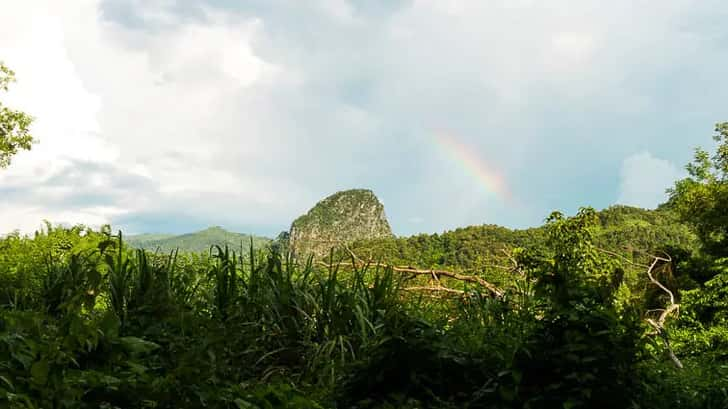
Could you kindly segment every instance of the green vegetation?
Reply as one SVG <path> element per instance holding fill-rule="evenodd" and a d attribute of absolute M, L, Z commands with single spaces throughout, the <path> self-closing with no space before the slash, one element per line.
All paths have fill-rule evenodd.
<path fill-rule="evenodd" d="M 21 150 L 29 150 L 33 142 L 33 138 L 30 134 L 30 128 L 33 118 L 27 114 L 17 110 L 13 110 L 5 106 L 0 101 L 0 169 L 6 167 L 10 164 L 11 158 Z M 15 73 L 0 61 L 0 92 L 8 91 L 9 85 L 15 81 Z"/>
<path fill-rule="evenodd" d="M 229 247 L 236 249 L 243 249 L 247 250 L 247 244 L 252 238 L 255 249 L 264 248 L 271 240 L 263 237 L 253 236 L 226 231 L 220 227 L 215 226 L 198 232 L 180 235 L 158 234 L 146 234 L 129 236 L 126 240 L 129 246 L 149 250 L 153 252 L 157 251 L 163 253 L 168 253 L 175 250 L 188 253 L 195 253 L 208 252 L 211 246 Z"/>
<path fill-rule="evenodd" d="M 683 180 L 679 181 L 671 191 L 671 197 L 665 207 L 673 209 L 694 228 L 701 240 L 707 253 L 714 257 L 728 257 L 728 213 L 726 209 L 728 205 L 728 122 L 717 124 L 715 130 L 717 134 L 713 137 L 720 144 L 712 159 L 709 153 L 701 149 L 696 150 L 694 162 L 687 167 L 690 176 Z"/>
<path fill-rule="evenodd" d="M 372 260 L 383 260 L 389 263 L 403 266 L 410 265 L 424 268 L 445 269 L 469 273 L 476 273 L 500 285 L 507 285 L 513 280 L 509 271 L 513 261 L 511 255 L 516 248 L 545 249 L 548 226 L 523 230 L 515 230 L 493 225 L 484 225 L 461 228 L 441 234 L 394 238 L 382 238 L 358 241 L 350 245 L 350 249 L 359 256 Z M 625 206 L 614 206 L 597 213 L 598 218 L 593 229 L 595 245 L 603 249 L 609 249 L 629 258 L 640 257 L 639 252 L 654 252 L 658 250 L 674 248 L 693 250 L 698 246 L 697 236 L 669 210 L 648 210 Z"/>
<path fill-rule="evenodd" d="M 167 408 L 190 407 L 229 408 L 419 408 L 496 408 L 659 407 L 724 408 L 728 400 L 725 331 L 726 297 L 723 272 L 682 294 L 682 315 L 669 317 L 657 335 L 645 320 L 656 309 L 668 306 L 663 293 L 646 279 L 649 270 L 671 287 L 687 265 L 705 261 L 701 252 L 683 258 L 672 275 L 666 266 L 644 270 L 639 264 L 652 258 L 622 260 L 594 244 L 603 227 L 598 213 L 586 208 L 571 219 L 555 212 L 539 232 L 540 244 L 531 249 L 519 248 L 511 254 L 519 268 L 499 298 L 474 283 L 460 283 L 464 292 L 454 296 L 415 291 L 412 280 L 393 268 L 350 262 L 318 267 L 310 261 L 301 263 L 272 249 L 248 249 L 245 256 L 224 247 L 214 247 L 208 255 L 178 254 L 161 255 L 127 247 L 122 236 L 83 228 L 48 228 L 31 238 L 12 235 L 0 241 L 0 279 L 3 284 L 0 314 L 0 403 L 11 408 Z M 674 353 L 680 358 L 680 370 L 669 357 Z M 413 282 L 424 287 L 429 277 L 420 277 Z M 722 265 L 707 261 L 710 267 L 724 272 Z"/>

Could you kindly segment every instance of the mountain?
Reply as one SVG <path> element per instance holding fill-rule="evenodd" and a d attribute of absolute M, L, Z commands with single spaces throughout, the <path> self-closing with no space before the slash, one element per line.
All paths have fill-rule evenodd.
<path fill-rule="evenodd" d="M 197 232 L 180 235 L 158 234 L 144 234 L 129 236 L 125 239 L 131 247 L 143 248 L 152 251 L 168 252 L 178 249 L 182 252 L 208 252 L 213 245 L 228 246 L 232 249 L 239 250 L 242 242 L 243 251 L 247 251 L 249 247 L 251 236 L 253 239 L 253 244 L 255 248 L 261 248 L 270 243 L 270 239 L 262 237 L 230 232 L 218 226 L 214 226 Z"/>
<path fill-rule="evenodd" d="M 291 250 L 300 256 L 314 255 L 318 257 L 326 256 L 331 248 L 341 244 L 366 239 L 389 238 L 394 237 L 384 211 L 384 207 L 377 197 L 371 190 L 361 189 L 354 189 L 335 193 L 319 202 L 304 215 L 298 218 L 292 223 L 288 237 Z"/>

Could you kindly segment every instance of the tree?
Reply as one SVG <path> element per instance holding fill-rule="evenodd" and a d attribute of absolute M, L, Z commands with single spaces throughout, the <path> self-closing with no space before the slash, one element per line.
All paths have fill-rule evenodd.
<path fill-rule="evenodd" d="M 710 155 L 707 151 L 697 148 L 693 163 L 685 166 L 690 176 L 677 182 L 673 188 L 669 190 L 670 197 L 666 206 L 675 210 L 680 218 L 694 227 L 704 247 L 705 252 L 716 257 L 728 257 L 728 121 L 716 125 L 714 138 L 719 144 L 714 155 Z"/>
<path fill-rule="evenodd" d="M 30 150 L 31 146 L 34 141 L 30 133 L 30 126 L 33 120 L 31 116 L 23 112 L 11 109 L 5 106 L 0 101 L 0 169 L 9 166 L 12 157 L 20 150 Z M 4 91 L 8 91 L 9 85 L 15 81 L 15 73 L 0 62 L 0 92 Z"/>
<path fill-rule="evenodd" d="M 527 275 L 534 279 L 535 300 L 539 306 L 537 325 L 531 341 L 532 348 L 518 358 L 523 372 L 522 391 L 537 391 L 525 407 L 554 408 L 608 408 L 629 406 L 629 391 L 632 386 L 634 365 L 640 348 L 641 329 L 636 311 L 626 304 L 619 313 L 615 292 L 621 284 L 620 263 L 594 245 L 594 234 L 599 222 L 597 213 L 592 208 L 582 208 L 575 217 L 567 218 L 558 212 L 553 212 L 547 220 L 546 228 L 548 249 L 544 254 L 521 252 L 519 263 L 526 268 Z"/>
<path fill-rule="evenodd" d="M 682 306 L 683 312 L 677 334 L 678 353 L 706 357 L 710 357 L 717 362 L 725 362 L 728 356 L 728 141 L 728 121 L 716 125 L 714 139 L 719 143 L 713 155 L 702 149 L 697 149 L 693 162 L 686 167 L 690 176 L 677 182 L 669 192 L 670 198 L 666 206 L 673 208 L 682 219 L 694 228 L 701 242 L 703 252 L 684 259 L 677 267 L 685 271 L 697 284 L 682 292 Z"/>

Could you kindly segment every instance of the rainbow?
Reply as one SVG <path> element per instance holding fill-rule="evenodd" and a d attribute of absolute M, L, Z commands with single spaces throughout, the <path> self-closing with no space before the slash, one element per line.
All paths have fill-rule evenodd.
<path fill-rule="evenodd" d="M 478 184 L 485 188 L 486 192 L 491 192 L 504 201 L 512 201 L 512 194 L 506 185 L 506 181 L 501 175 L 486 164 L 474 151 L 451 136 L 444 134 L 438 134 L 435 138 L 436 143 L 448 156 L 453 162 L 457 164 L 467 173 L 477 180 Z"/>

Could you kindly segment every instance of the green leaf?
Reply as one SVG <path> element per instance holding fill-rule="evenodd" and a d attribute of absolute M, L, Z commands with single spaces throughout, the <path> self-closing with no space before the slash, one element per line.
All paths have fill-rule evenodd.
<path fill-rule="evenodd" d="M 256 409 L 259 407 L 256 405 L 254 405 L 249 402 L 243 400 L 239 398 L 235 398 L 234 402 L 238 409 Z"/>
<path fill-rule="evenodd" d="M 34 363 L 31 368 L 31 377 L 33 382 L 40 385 L 44 385 L 47 381 L 49 372 L 49 365 L 47 361 L 41 359 L 41 361 Z"/>
<path fill-rule="evenodd" d="M 15 389 L 13 384 L 5 377 L 0 375 L 0 381 L 2 381 L 7 384 L 10 388 L 12 390 L 14 390 Z"/>
<path fill-rule="evenodd" d="M 119 342 L 124 349 L 128 352 L 134 354 L 146 354 L 156 350 L 161 347 L 157 344 L 140 338 L 128 336 L 129 337 L 123 337 L 119 339 Z"/>
<path fill-rule="evenodd" d="M 148 367 L 145 366 L 131 361 L 130 360 L 127 364 L 132 372 L 133 372 L 138 375 L 141 375 L 148 371 Z"/>
<path fill-rule="evenodd" d="M 100 329 L 104 336 L 108 338 L 114 338 L 118 336 L 120 324 L 117 316 L 111 310 L 107 310 L 104 315 L 100 324 Z"/>

